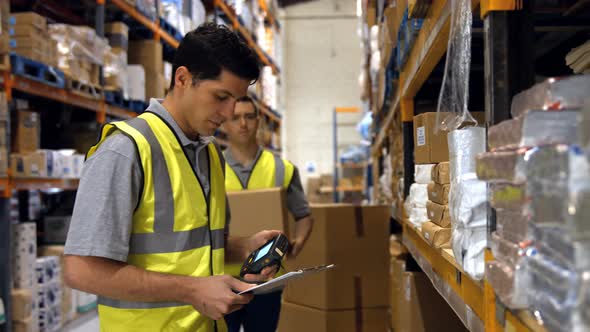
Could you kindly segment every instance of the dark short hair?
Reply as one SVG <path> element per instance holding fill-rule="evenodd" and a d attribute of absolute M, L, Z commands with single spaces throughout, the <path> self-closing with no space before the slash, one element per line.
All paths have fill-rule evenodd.
<path fill-rule="evenodd" d="M 223 69 L 227 70 L 239 77 L 254 82 L 259 78 L 261 66 L 256 54 L 245 42 L 242 38 L 225 26 L 212 23 L 204 23 L 196 29 L 187 33 L 181 42 L 175 53 L 173 64 L 172 79 L 170 83 L 170 92 L 174 87 L 176 69 L 184 65 L 193 76 L 193 85 L 199 80 L 213 80 L 219 77 Z"/>
<path fill-rule="evenodd" d="M 257 116 L 259 113 L 259 109 L 255 101 L 249 96 L 243 96 L 236 101 L 239 103 L 250 103 L 253 107 Z"/>

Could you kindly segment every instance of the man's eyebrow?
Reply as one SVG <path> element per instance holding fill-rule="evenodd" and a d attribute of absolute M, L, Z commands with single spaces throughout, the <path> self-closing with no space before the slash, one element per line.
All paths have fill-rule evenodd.
<path fill-rule="evenodd" d="M 235 98 L 235 97 L 230 91 L 223 89 L 216 89 L 216 92 L 219 93 L 224 93 L 229 95 L 233 98 Z"/>

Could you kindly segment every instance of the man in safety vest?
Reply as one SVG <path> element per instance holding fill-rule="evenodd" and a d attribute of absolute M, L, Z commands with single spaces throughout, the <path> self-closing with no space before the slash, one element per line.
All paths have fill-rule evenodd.
<path fill-rule="evenodd" d="M 295 256 L 300 252 L 311 232 L 313 223 L 309 207 L 302 188 L 301 182 L 297 168 L 288 161 L 284 160 L 259 146 L 256 139 L 260 116 L 257 106 L 251 98 L 247 96 L 237 100 L 233 117 L 222 126 L 228 135 L 229 149 L 225 152 L 226 166 L 226 191 L 235 191 L 278 187 L 285 188 L 287 195 L 287 207 L 296 220 L 295 234 L 291 245 L 292 249 L 290 255 Z M 274 332 L 277 328 L 281 306 L 281 291 L 272 294 L 256 296 L 249 304 L 225 317 L 230 332 L 239 332 L 242 325 L 245 332 Z M 239 276 L 240 265 L 228 264 L 225 272 L 235 276 Z"/>
<path fill-rule="evenodd" d="M 235 294 L 253 286 L 224 274 L 224 262 L 242 262 L 251 252 L 279 234 L 277 230 L 260 232 L 249 238 L 234 238 L 228 235 L 229 214 L 225 190 L 224 159 L 211 137 L 222 123 L 232 118 L 236 101 L 246 94 L 248 86 L 259 77 L 260 69 L 255 53 L 234 33 L 222 26 L 205 24 L 185 36 L 175 53 L 170 91 L 163 100 L 152 99 L 146 111 L 135 119 L 107 124 L 102 130 L 100 140 L 88 153 L 79 187 L 65 250 L 65 280 L 70 287 L 98 295 L 98 312 L 102 331 L 162 331 L 221 332 L 227 330 L 223 317 L 248 303 L 253 296 Z M 266 269 L 259 275 L 247 275 L 247 281 L 263 281 L 273 276 L 273 269 Z"/>

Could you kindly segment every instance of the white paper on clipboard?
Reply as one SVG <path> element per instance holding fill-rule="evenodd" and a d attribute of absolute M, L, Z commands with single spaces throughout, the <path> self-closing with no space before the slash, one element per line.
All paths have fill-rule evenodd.
<path fill-rule="evenodd" d="M 251 293 L 255 295 L 261 295 L 270 293 L 281 290 L 286 286 L 287 282 L 296 279 L 303 277 L 310 274 L 313 274 L 331 269 L 336 266 L 332 264 L 330 265 L 325 265 L 297 270 L 298 271 L 289 272 L 281 276 L 251 288 L 238 294 L 239 295 Z"/>

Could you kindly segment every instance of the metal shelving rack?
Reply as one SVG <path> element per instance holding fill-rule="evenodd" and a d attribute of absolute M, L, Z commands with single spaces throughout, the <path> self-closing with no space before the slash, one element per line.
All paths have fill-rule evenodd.
<path fill-rule="evenodd" d="M 9 219 L 9 202 L 13 190 L 30 190 L 56 188 L 67 190 L 76 190 L 78 185 L 77 179 L 14 178 L 9 176 L 5 178 L 0 178 L 0 297 L 4 302 L 7 320 L 5 324 L 0 325 L 0 332 L 7 332 L 12 331 L 11 312 L 11 255 L 11 227 Z M 6 92 L 8 102 L 12 100 L 13 91 L 18 91 L 30 96 L 41 97 L 84 110 L 96 113 L 96 121 L 101 124 L 106 122 L 107 116 L 123 119 L 129 119 L 138 115 L 126 109 L 107 104 L 103 98 L 93 99 L 75 94 L 65 89 L 56 88 L 37 81 L 11 74 L 10 67 L 0 67 L 0 84 Z M 172 36 L 161 28 L 158 19 L 152 20 L 124 0 L 95 0 L 95 28 L 98 36 L 104 36 L 104 23 L 107 9 L 120 11 L 151 31 L 155 40 L 159 40 L 166 45 L 176 49 L 181 41 Z M 250 32 L 240 24 L 238 18 L 230 7 L 222 0 L 215 0 L 214 4 L 215 8 L 223 11 L 232 22 L 233 29 L 241 34 L 259 57 L 262 63 L 271 67 L 276 75 L 280 71 L 274 60 L 270 58 L 254 40 Z M 267 120 L 276 123 L 276 128 L 281 125 L 281 115 L 264 103 L 257 96 L 253 95 L 261 107 L 261 111 Z M 278 31 L 280 26 L 277 20 L 266 5 L 265 1 L 260 0 L 259 4 L 265 15 L 265 20 Z M 223 145 L 227 145 L 227 141 L 222 138 L 218 138 L 218 142 Z M 281 154 L 279 149 L 271 149 L 274 154 Z"/>
<path fill-rule="evenodd" d="M 486 123 L 488 127 L 510 118 L 511 98 L 517 93 L 534 85 L 534 58 L 535 16 L 532 1 L 506 0 L 472 0 L 472 8 L 478 9 L 483 22 L 483 39 L 485 102 Z M 472 279 L 457 265 L 451 251 L 431 248 L 420 233 L 412 224 L 403 219 L 398 221 L 403 229 L 403 242 L 441 295 L 471 331 L 544 331 L 543 326 L 538 323 L 528 311 L 510 311 L 499 301 L 489 283 L 484 280 L 480 282 Z M 409 194 L 410 184 L 414 182 L 413 131 L 413 119 L 415 112 L 415 98 L 446 52 L 450 28 L 451 0 L 431 1 L 427 16 L 406 62 L 399 72 L 399 84 L 391 99 L 390 106 L 375 134 L 371 153 L 376 166 L 383 157 L 382 149 L 388 142 L 388 132 L 394 123 L 395 114 L 400 111 L 403 146 L 405 197 Z M 568 14 L 581 6 L 583 1 L 578 1 L 571 7 L 562 10 Z M 374 109 L 374 116 L 380 116 L 383 111 L 377 105 Z M 486 253 L 486 261 L 494 259 L 488 249 Z M 563 12 L 560 21 L 552 25 L 557 26 L 565 21 Z M 495 228 L 495 222 L 493 214 L 489 223 Z M 375 172 L 374 179 L 379 179 L 379 174 Z M 403 216 L 405 211 L 398 211 L 398 215 Z M 372 184 L 379 187 L 378 180 Z"/>

